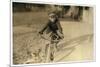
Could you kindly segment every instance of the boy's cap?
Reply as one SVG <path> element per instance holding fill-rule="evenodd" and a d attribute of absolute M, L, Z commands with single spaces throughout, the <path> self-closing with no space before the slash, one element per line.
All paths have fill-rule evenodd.
<path fill-rule="evenodd" d="M 56 16 L 56 14 L 54 13 L 50 13 L 49 16 L 51 17 L 52 16 Z"/>

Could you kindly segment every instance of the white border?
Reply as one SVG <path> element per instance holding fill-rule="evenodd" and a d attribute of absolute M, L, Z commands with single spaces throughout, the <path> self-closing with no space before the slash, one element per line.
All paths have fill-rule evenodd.
<path fill-rule="evenodd" d="M 31 1 L 25 0 L 27 1 L 23 0 L 13 0 L 15 1 L 11 1 L 13 2 L 26 3 L 31 3 L 44 4 L 48 4 L 61 5 L 68 5 L 79 6 L 79 5 L 84 6 L 89 6 L 94 7 L 96 5 L 88 4 L 80 4 L 76 3 L 78 4 L 72 3 L 64 3 L 54 2 L 50 2 L 38 1 L 33 1 L 29 0 Z"/>
<path fill-rule="evenodd" d="M 36 1 L 15 1 L 17 0 L 13 1 L 11 0 L 10 3 L 10 9 L 11 7 L 10 12 L 10 38 L 11 36 L 10 43 L 10 50 L 11 48 L 10 53 L 11 53 L 10 56 L 10 66 L 16 66 L 14 67 L 19 66 L 28 66 L 39 65 L 43 64 L 42 65 L 46 64 L 44 65 L 56 64 L 60 64 L 73 63 L 81 63 L 94 62 L 96 61 L 96 32 L 95 34 L 96 30 L 96 13 L 95 15 L 96 9 L 96 5 L 93 5 L 89 4 L 91 5 L 87 4 L 78 4 L 68 3 L 64 3 L 50 2 Z M 93 14 L 94 12 L 93 16 L 94 14 L 93 19 L 94 17 L 93 22 L 94 20 L 93 24 L 94 28 L 93 27 L 94 34 L 94 38 L 93 36 L 94 40 L 94 46 L 93 51 L 94 49 L 93 56 L 93 60 L 88 60 L 76 61 L 72 61 L 62 62 L 48 63 L 43 63 L 29 64 L 22 64 L 14 65 L 13 62 L 12 57 L 13 57 L 12 53 L 13 55 L 13 48 L 12 50 L 13 46 L 13 26 L 12 28 L 13 24 L 13 20 L 12 17 L 13 19 L 12 15 L 13 17 L 12 8 L 12 2 L 18 2 L 27 3 L 31 3 L 44 4 L 49 4 L 62 5 L 67 5 L 80 6 L 86 6 L 93 7 Z"/>
<path fill-rule="evenodd" d="M 13 59 L 13 19 L 12 6 L 12 0 L 10 3 L 10 32 L 11 30 L 10 35 L 11 39 L 10 40 L 10 45 L 11 49 L 10 47 L 10 54 L 11 52 L 10 57 L 10 65 L 12 66 L 13 65 L 12 61 L 13 63 L 12 57 Z"/>

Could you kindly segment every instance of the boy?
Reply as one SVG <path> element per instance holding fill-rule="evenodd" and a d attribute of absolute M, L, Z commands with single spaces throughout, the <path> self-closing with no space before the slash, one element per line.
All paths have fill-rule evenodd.
<path fill-rule="evenodd" d="M 55 34 L 60 38 L 58 39 L 63 39 L 63 34 L 61 25 L 57 16 L 55 13 L 50 13 L 49 15 L 49 19 L 47 25 L 38 33 L 43 34 L 43 32 L 47 29 L 46 33 L 47 32 L 48 33 L 52 32 L 51 38 L 53 34 Z M 53 39 L 54 39 L 54 38 L 53 37 Z"/>
<path fill-rule="evenodd" d="M 50 55 L 50 60 L 53 61 L 54 57 L 54 48 L 56 48 L 55 51 L 57 48 L 57 43 L 60 41 L 56 42 L 52 41 L 55 40 L 59 40 L 64 38 L 61 25 L 57 16 L 55 13 L 50 13 L 49 15 L 49 19 L 47 24 L 39 33 L 39 34 L 43 34 L 44 30 L 45 32 L 46 30 L 47 34 L 51 32 L 50 39 L 51 37 L 51 43 L 50 41 L 51 45 L 50 46 L 52 47 L 49 47 L 53 49 L 52 50 L 50 53 L 51 57 Z"/>

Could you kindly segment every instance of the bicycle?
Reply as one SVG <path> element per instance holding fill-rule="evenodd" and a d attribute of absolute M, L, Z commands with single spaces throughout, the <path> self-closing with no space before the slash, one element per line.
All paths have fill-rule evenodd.
<path fill-rule="evenodd" d="M 45 49 L 45 62 L 52 62 L 54 59 L 55 52 L 57 51 L 57 44 L 63 39 L 59 39 L 59 36 L 55 34 L 53 34 L 54 38 L 55 39 L 48 39 L 43 35 L 40 34 L 40 37 L 45 40 L 50 42 L 47 43 L 49 44 L 46 44 L 44 51 Z"/>

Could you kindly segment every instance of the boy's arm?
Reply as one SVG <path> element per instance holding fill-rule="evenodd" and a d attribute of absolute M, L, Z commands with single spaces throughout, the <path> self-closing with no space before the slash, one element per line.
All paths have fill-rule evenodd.
<path fill-rule="evenodd" d="M 63 30 L 59 21 L 58 20 L 57 26 L 58 24 L 58 29 L 57 33 L 60 37 L 62 40 L 64 38 L 63 31 Z"/>
<path fill-rule="evenodd" d="M 59 31 L 63 34 L 63 32 L 60 22 L 58 20 L 58 23 L 57 23 Z"/>
<path fill-rule="evenodd" d="M 48 22 L 39 33 L 42 34 L 43 34 L 43 32 L 47 29 L 48 25 Z"/>

